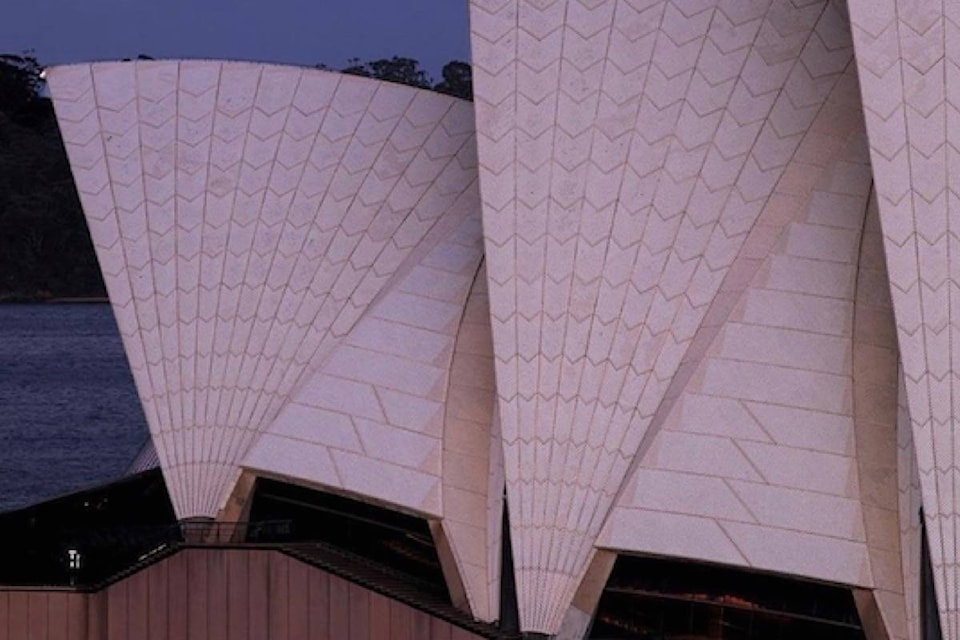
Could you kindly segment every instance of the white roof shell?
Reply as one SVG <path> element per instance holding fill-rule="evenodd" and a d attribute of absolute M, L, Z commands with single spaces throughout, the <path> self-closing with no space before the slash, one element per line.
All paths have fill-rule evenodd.
<path fill-rule="evenodd" d="M 870 594 L 890 638 L 919 638 L 919 507 L 924 508 L 944 636 L 958 640 L 957 484 L 952 326 L 955 218 L 953 119 L 959 17 L 939 6 L 858 0 L 847 10 L 834 0 L 675 1 L 471 0 L 475 105 L 414 89 L 309 69 L 208 61 L 111 63 L 53 68 L 47 73 L 69 156 L 156 448 L 178 516 L 213 516 L 221 509 L 241 469 L 320 486 L 422 515 L 440 524 L 474 615 L 490 621 L 498 616 L 501 495 L 506 484 L 522 629 L 577 638 L 590 612 L 577 611 L 603 581 L 583 578 L 607 549 L 710 561 L 846 584 Z"/>

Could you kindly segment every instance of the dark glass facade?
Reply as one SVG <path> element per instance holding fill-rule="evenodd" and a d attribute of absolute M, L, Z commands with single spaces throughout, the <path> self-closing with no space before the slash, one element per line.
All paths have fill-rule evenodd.
<path fill-rule="evenodd" d="M 428 523 L 425 519 L 344 497 L 284 482 L 263 478 L 257 480 L 249 519 L 254 522 L 283 520 L 290 523 L 290 529 L 284 543 L 320 542 L 401 573 L 426 589 L 448 598 L 444 577 Z"/>
<path fill-rule="evenodd" d="M 851 592 L 841 587 L 728 568 L 658 559 L 621 556 L 617 562 L 601 598 L 589 638 L 596 640 L 632 639 L 647 640 L 847 640 L 863 640 L 864 636 Z"/>
<path fill-rule="evenodd" d="M 103 485 L 21 509 L 0 514 L 0 585 L 91 586 L 107 579 L 152 553 L 180 540 L 181 536 L 160 470 L 154 469 Z"/>

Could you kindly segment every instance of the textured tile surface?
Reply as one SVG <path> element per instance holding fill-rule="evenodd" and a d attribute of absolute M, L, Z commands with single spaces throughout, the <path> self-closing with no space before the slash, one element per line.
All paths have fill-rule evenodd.
<path fill-rule="evenodd" d="M 454 350 L 468 294 L 476 276 L 482 250 L 477 193 L 473 189 L 448 222 L 457 223 L 427 238 L 416 261 L 392 282 L 356 325 L 305 380 L 242 461 L 246 467 L 316 483 L 439 517 L 443 515 L 442 469 L 444 434 L 444 412 Z M 487 459 L 462 461 L 463 471 L 470 479 L 488 479 Z M 448 283 L 442 289 L 423 284 L 427 273 Z M 489 438 L 489 420 L 478 427 Z M 419 315 L 423 309 L 430 309 L 429 315 Z"/>
<path fill-rule="evenodd" d="M 694 368 L 689 380 L 622 492 L 598 542 L 601 546 L 703 559 L 869 587 L 874 586 L 863 496 L 867 494 L 888 509 L 897 503 L 894 486 L 881 498 L 866 465 L 858 468 L 858 446 L 870 455 L 869 463 L 895 465 L 892 413 L 876 419 L 888 428 L 889 460 L 867 447 L 884 443 L 884 437 L 856 439 L 854 400 L 854 323 L 862 228 L 871 184 L 854 70 L 851 63 L 814 119 L 740 252 L 696 336 L 683 365 Z M 884 363 L 895 386 L 896 358 L 873 363 L 873 374 L 882 375 Z M 654 536 L 635 535 L 634 528 L 664 531 Z M 896 519 L 892 529 L 884 528 L 877 536 L 896 538 Z M 861 269 L 862 296 L 868 300 L 867 276 Z M 894 573 L 900 571 L 898 553 L 893 551 Z M 722 302 L 729 296 L 736 300 L 730 309 Z M 838 180 L 841 175 L 855 176 L 856 180 Z"/>
<path fill-rule="evenodd" d="M 482 250 L 478 195 L 474 189 L 440 229 L 427 236 L 408 269 L 386 285 L 377 301 L 298 389 L 242 461 L 245 467 L 322 486 L 441 519 L 473 616 L 490 622 L 498 617 L 503 474 L 500 440 L 494 427 L 494 381 L 485 274 L 479 268 Z"/>
<path fill-rule="evenodd" d="M 343 338 L 426 235 L 449 212 L 463 207 L 476 178 L 471 105 L 440 95 L 317 70 L 243 63 L 173 61 L 83 65 L 53 68 L 47 73 L 66 147 L 123 339 L 177 514 L 182 517 L 215 515 L 237 475 L 237 464 L 259 432 L 276 419 L 305 371 Z M 372 423 L 354 437 L 375 441 L 385 458 L 393 453 L 386 436 Z M 302 449 L 295 458 L 330 471 L 336 462 Z M 333 363 L 342 374 L 363 360 L 360 353 Z M 366 479 L 373 457 L 361 457 L 352 473 Z M 343 402 L 362 400 L 362 389 L 344 389 Z M 426 492 L 425 481 L 413 472 L 409 485 Z M 428 461 L 406 458 L 393 461 L 415 468 Z M 332 423 L 329 437 L 347 437 Z M 407 376 L 408 380 L 427 385 L 428 377 Z M 340 462 L 354 454 L 344 448 Z"/>
<path fill-rule="evenodd" d="M 911 631 L 908 620 L 915 618 L 916 591 L 909 589 L 918 582 L 908 575 L 901 561 L 908 559 L 914 549 L 901 547 L 901 527 L 917 523 L 917 513 L 901 513 L 898 475 L 910 470 L 909 457 L 901 459 L 898 443 L 898 399 L 900 395 L 898 357 L 895 326 L 884 257 L 876 195 L 872 190 L 861 240 L 854 317 L 853 353 L 854 413 L 858 474 L 866 540 L 874 579 L 875 600 L 890 639 L 918 638 L 916 631 Z"/>
<path fill-rule="evenodd" d="M 957 170 L 958 120 L 960 113 L 960 8 L 955 2 L 935 3 L 912 0 L 852 0 L 849 7 L 863 94 L 863 101 L 903 368 L 907 410 L 909 415 L 943 634 L 953 640 L 960 639 L 960 564 L 957 557 L 958 507 L 957 489 L 960 481 L 956 444 L 957 422 L 954 397 L 960 389 L 953 338 L 958 335 L 954 311 L 960 295 L 956 257 L 960 174 Z"/>
<path fill-rule="evenodd" d="M 922 640 L 922 619 L 923 612 L 920 605 L 922 541 L 920 517 L 922 506 L 922 499 L 916 453 L 913 444 L 913 431 L 907 406 L 906 391 L 903 373 L 900 369 L 898 379 L 898 415 L 897 420 L 899 515 L 901 562 L 905 599 L 905 612 L 908 636 L 912 640 Z"/>
<path fill-rule="evenodd" d="M 780 0 L 679 2 L 472 0 L 471 20 L 478 143 L 496 370 L 521 624 L 526 631 L 556 632 L 587 565 L 596 537 L 642 439 L 670 401 L 669 387 L 690 373 L 677 370 L 724 279 L 746 277 L 730 268 L 779 180 L 800 181 L 804 175 L 784 174 L 788 162 L 852 55 L 842 4 Z M 812 394 L 822 390 L 843 406 L 825 371 L 802 375 Z M 812 286 L 835 277 L 836 267 L 827 262 L 801 274 Z M 771 277 L 787 280 L 802 260 L 783 255 Z M 719 383 L 742 372 L 733 361 L 711 372 Z M 785 393 L 799 381 L 796 373 L 779 368 L 777 382 Z"/>
<path fill-rule="evenodd" d="M 871 589 L 889 637 L 919 639 L 920 508 L 925 516 L 945 637 L 960 640 L 958 573 L 953 341 L 955 172 L 960 10 L 917 0 L 850 0 L 851 29 L 842 0 L 470 0 L 476 106 L 407 88 L 312 70 L 243 63 L 147 62 L 59 67 L 48 73 L 68 153 L 161 464 L 179 516 L 215 515 L 241 465 L 438 519 L 474 616 L 497 618 L 503 493 L 506 488 L 522 629 L 547 633 L 559 631 L 598 548 L 658 554 L 750 567 Z"/>
<path fill-rule="evenodd" d="M 474 616 L 490 621 L 499 618 L 501 546 L 504 482 L 502 451 L 498 426 L 495 422 L 495 389 L 493 355 L 485 269 L 481 268 L 472 287 L 456 341 L 444 414 L 443 471 L 443 525 L 458 563 Z"/>

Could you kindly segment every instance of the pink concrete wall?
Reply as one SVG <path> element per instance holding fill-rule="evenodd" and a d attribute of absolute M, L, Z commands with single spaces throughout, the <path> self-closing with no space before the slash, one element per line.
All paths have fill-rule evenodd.
<path fill-rule="evenodd" d="M 273 550 L 185 550 L 95 594 L 62 591 L 0 591 L 0 640 L 260 640 L 469 640 L 479 637 L 408 606 L 348 582 Z"/>

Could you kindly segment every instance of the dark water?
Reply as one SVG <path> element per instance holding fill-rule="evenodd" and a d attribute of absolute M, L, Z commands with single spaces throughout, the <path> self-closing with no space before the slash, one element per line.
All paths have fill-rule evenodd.
<path fill-rule="evenodd" d="M 147 428 L 111 310 L 108 304 L 72 304 L 16 305 L 0 305 L 0 511 L 19 507 L 114 479 L 122 474 L 147 437 Z"/>

